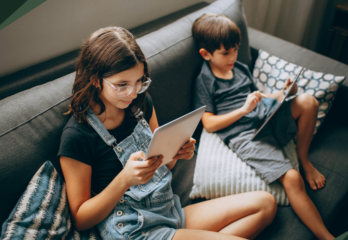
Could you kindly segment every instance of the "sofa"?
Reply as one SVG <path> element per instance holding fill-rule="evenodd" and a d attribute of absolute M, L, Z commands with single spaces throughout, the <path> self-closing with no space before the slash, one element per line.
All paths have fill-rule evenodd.
<path fill-rule="evenodd" d="M 0 224 L 4 222 L 16 204 L 31 178 L 46 160 L 50 160 L 58 171 L 62 175 L 57 155 L 61 132 L 69 117 L 63 114 L 67 109 L 71 96 L 71 91 L 74 80 L 74 67 L 78 50 L 72 52 L 13 74 L 0 78 L 0 184 L 1 188 L 0 207 Z M 258 50 L 262 49 L 285 60 L 313 70 L 348 77 L 348 66 L 293 44 L 248 27 L 245 18 L 240 0 L 219 0 L 210 4 L 203 2 L 130 30 L 135 36 L 147 59 L 153 83 L 148 91 L 152 97 L 160 126 L 192 110 L 192 91 L 195 77 L 199 72 L 202 60 L 198 53 L 191 34 L 191 26 L 194 20 L 205 12 L 223 13 L 236 22 L 241 30 L 243 39 L 238 60 L 248 65 L 251 71 L 258 54 Z M 334 103 L 321 128 L 316 135 L 311 145 L 309 155 L 310 160 L 317 169 L 327 177 L 326 187 L 315 192 L 306 184 L 307 192 L 317 207 L 327 227 L 336 235 L 348 230 L 348 80 L 346 80 L 338 90 Z M 314 236 L 295 214 L 291 207 L 278 207 L 274 221 L 256 239 L 315 239 Z M 172 187 L 175 193 L 180 196 L 182 205 L 186 206 L 205 199 L 193 200 L 188 197 L 193 185 L 193 177 L 196 158 L 196 154 L 190 161 L 180 160 L 172 171 L 173 175 Z M 198 140 L 202 129 L 201 123 L 193 136 Z"/>

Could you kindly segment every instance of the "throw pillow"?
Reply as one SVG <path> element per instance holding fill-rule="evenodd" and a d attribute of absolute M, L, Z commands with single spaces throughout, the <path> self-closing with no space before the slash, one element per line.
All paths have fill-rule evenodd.
<path fill-rule="evenodd" d="M 259 50 L 259 54 L 255 64 L 253 74 L 255 83 L 261 92 L 268 93 L 276 92 L 282 89 L 286 80 L 290 77 L 292 80 L 299 72 L 302 67 L 274 56 L 263 50 Z M 336 92 L 344 80 L 345 76 L 333 76 L 335 75 L 320 72 L 316 72 L 308 69 L 305 70 L 298 80 L 297 84 L 298 86 L 298 91 L 297 95 L 303 93 L 308 93 L 315 97 L 319 102 L 319 108 L 316 126 L 314 134 L 318 131 L 334 100 Z"/>
<path fill-rule="evenodd" d="M 82 232 L 77 232 L 72 226 L 66 191 L 66 187 L 65 183 L 56 170 L 50 161 L 46 161 L 35 174 L 29 183 L 25 191 L 17 203 L 9 217 L 4 223 L 2 227 L 2 233 L 0 239 L 72 239 L 101 239 L 95 228 Z"/>
<path fill-rule="evenodd" d="M 204 128 L 200 140 L 200 141 L 194 174 L 192 190 L 190 194 L 191 199 L 202 197 L 201 198 L 211 199 L 246 192 L 263 190 L 272 194 L 275 198 L 278 205 L 283 206 L 290 205 L 284 189 L 280 183 L 276 181 L 268 185 L 261 179 L 251 167 L 244 162 L 229 148 L 223 142 L 216 133 L 208 133 Z M 289 144 L 282 148 L 284 155 L 289 159 L 296 170 L 299 170 L 299 167 L 296 150 L 296 146 L 292 140 Z"/>

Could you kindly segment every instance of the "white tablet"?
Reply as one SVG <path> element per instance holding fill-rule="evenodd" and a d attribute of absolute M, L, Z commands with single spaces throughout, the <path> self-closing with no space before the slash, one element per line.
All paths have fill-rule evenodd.
<path fill-rule="evenodd" d="M 183 145 L 189 141 L 199 123 L 202 116 L 207 106 L 203 106 L 191 112 L 168 123 L 156 129 L 155 131 L 144 159 L 147 159 L 155 156 L 164 155 L 162 166 L 173 160 L 174 157 Z"/>

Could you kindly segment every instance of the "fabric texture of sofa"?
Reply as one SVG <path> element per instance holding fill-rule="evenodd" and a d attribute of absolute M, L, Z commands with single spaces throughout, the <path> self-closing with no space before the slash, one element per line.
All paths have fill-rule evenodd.
<path fill-rule="evenodd" d="M 249 66 L 251 71 L 260 48 L 278 57 L 313 70 L 348 77 L 348 66 L 293 44 L 247 27 L 240 0 L 219 0 L 211 4 L 201 3 L 175 14 L 134 29 L 135 36 L 142 36 L 136 40 L 147 58 L 153 83 L 149 90 L 152 97 L 160 125 L 176 118 L 192 110 L 192 90 L 194 79 L 199 72 L 202 60 L 197 51 L 191 35 L 191 27 L 194 20 L 205 12 L 223 13 L 236 22 L 241 29 L 243 41 L 238 59 Z M 22 194 L 32 176 L 46 160 L 50 160 L 61 174 L 59 162 L 56 156 L 58 150 L 61 132 L 69 117 L 64 115 L 70 100 L 74 74 L 72 69 L 75 59 L 74 52 L 54 62 L 52 69 L 45 69 L 45 64 L 37 65 L 34 69 L 22 71 L 0 79 L 1 95 L 6 97 L 0 101 L 0 183 L 2 191 L 0 199 L 0 224 L 4 222 Z M 331 228 L 338 224 L 336 219 L 342 215 L 348 216 L 347 204 L 348 200 L 348 81 L 346 80 L 339 89 L 334 103 L 321 128 L 315 136 L 310 149 L 309 157 L 314 166 L 327 177 L 326 186 L 321 190 L 313 192 L 306 183 L 307 192 L 317 207 L 327 227 Z M 295 214 L 291 207 L 279 207 L 274 222 L 260 234 L 256 239 L 314 239 L 314 236 Z M 172 184 L 174 192 L 179 195 L 183 206 L 189 205 L 193 201 L 188 197 L 192 187 L 196 155 L 189 161 L 180 160 L 173 170 L 173 180 Z M 194 135 L 198 140 L 203 126 L 200 126 Z M 11 83 L 11 76 L 15 81 Z M 174 22 L 179 17 L 183 17 Z"/>

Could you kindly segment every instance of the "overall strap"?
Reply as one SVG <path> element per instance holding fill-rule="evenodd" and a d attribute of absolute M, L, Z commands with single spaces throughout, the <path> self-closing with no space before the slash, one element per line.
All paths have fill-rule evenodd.
<path fill-rule="evenodd" d="M 87 119 L 88 123 L 92 126 L 101 138 L 103 139 L 106 144 L 113 147 L 117 146 L 117 141 L 115 137 L 109 134 L 109 133 L 107 130 L 98 118 L 90 108 L 88 108 L 87 111 Z"/>
<path fill-rule="evenodd" d="M 140 121 L 143 117 L 143 113 L 140 108 L 136 108 L 134 105 L 131 110 L 138 121 Z"/>

